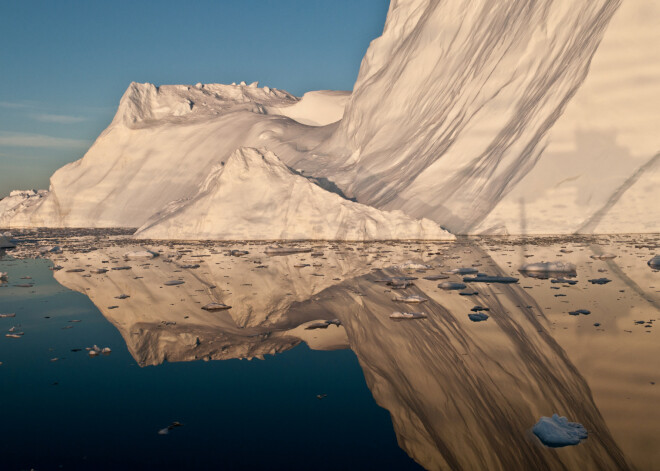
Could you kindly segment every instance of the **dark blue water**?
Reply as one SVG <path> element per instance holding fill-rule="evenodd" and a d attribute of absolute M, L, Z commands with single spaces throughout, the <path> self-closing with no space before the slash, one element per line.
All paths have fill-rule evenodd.
<path fill-rule="evenodd" d="M 417 465 L 398 447 L 388 412 L 375 403 L 366 385 L 356 356 L 349 350 L 327 352 L 311 350 L 304 345 L 263 361 L 222 361 L 171 363 L 143 368 L 135 364 L 117 330 L 107 322 L 87 297 L 63 288 L 52 277 L 47 260 L 0 260 L 0 271 L 10 272 L 10 285 L 0 288 L 0 313 L 16 312 L 16 318 L 0 319 L 0 400 L 2 404 L 2 432 L 0 438 L 0 469 L 72 470 L 183 469 L 418 469 Z M 113 354 L 91 358 L 83 348 L 95 345 L 111 347 Z M 31 275 L 34 288 L 13 287 L 21 276 Z M 4 334 L 14 325 L 26 334 L 20 339 L 5 338 Z M 164 436 L 156 433 L 175 420 L 184 424 Z M 316 394 L 328 394 L 319 401 Z M 81 323 L 67 322 L 79 318 Z"/>

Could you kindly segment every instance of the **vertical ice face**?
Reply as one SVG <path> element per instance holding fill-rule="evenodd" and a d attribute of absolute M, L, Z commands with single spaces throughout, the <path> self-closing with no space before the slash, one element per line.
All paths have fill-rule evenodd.
<path fill-rule="evenodd" d="M 585 79 L 592 58 L 612 17 L 620 6 L 621 0 L 536 1 L 514 0 L 504 2 L 491 0 L 438 2 L 429 0 L 392 0 L 383 35 L 372 43 L 362 63 L 358 79 L 338 130 L 324 150 L 343 155 L 335 169 L 337 183 L 362 202 L 389 209 L 404 209 L 409 215 L 431 217 L 453 231 L 467 232 L 484 218 L 502 197 L 535 165 L 545 146 L 547 134 Z"/>

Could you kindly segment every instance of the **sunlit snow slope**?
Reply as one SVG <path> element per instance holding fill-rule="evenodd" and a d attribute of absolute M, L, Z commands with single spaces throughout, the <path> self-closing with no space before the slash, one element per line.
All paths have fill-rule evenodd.
<path fill-rule="evenodd" d="M 445 239 L 454 237 L 429 220 L 414 220 L 400 211 L 388 212 L 350 201 L 323 189 L 306 178 L 293 172 L 274 154 L 263 149 L 239 148 L 231 155 L 225 164 L 220 164 L 213 169 L 195 197 L 172 204 L 170 208 L 155 217 L 137 231 L 136 237 L 152 239 L 210 239 L 219 238 L 233 240 L 314 239 L 336 240 Z"/>

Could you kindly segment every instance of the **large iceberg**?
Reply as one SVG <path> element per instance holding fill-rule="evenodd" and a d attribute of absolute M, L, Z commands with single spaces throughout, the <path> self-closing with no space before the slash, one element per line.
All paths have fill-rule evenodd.
<path fill-rule="evenodd" d="M 660 4 L 617 0 L 472 1 L 392 0 L 382 36 L 372 42 L 364 58 L 353 92 L 316 91 L 299 98 L 281 90 L 249 84 L 156 85 L 132 83 L 121 100 L 115 119 L 81 159 L 58 170 L 51 178 L 50 192 L 32 204 L 0 203 L 0 225 L 12 227 L 141 227 L 201 196 L 200 190 L 237 149 L 248 147 L 273 151 L 284 164 L 327 190 L 385 211 L 400 210 L 413 218 L 428 218 L 455 233 L 577 233 L 660 232 L 660 206 L 654 204 L 660 195 L 660 135 L 655 131 L 660 120 L 660 63 L 658 56 Z M 286 233 L 304 233 L 311 225 L 289 226 Z M 292 209 L 292 202 L 279 201 Z"/>

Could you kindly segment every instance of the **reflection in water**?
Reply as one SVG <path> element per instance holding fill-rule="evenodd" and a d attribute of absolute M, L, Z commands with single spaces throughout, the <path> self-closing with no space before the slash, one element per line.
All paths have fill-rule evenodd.
<path fill-rule="evenodd" d="M 615 406 L 601 392 L 620 382 L 620 370 L 612 371 L 609 382 L 603 381 L 589 362 L 585 343 L 597 348 L 602 337 L 615 335 L 622 351 L 640 353 L 634 346 L 638 341 L 595 326 L 567 315 L 569 308 L 592 308 L 591 321 L 633 322 L 621 312 L 613 320 L 597 301 L 605 294 L 632 304 L 627 315 L 657 316 L 657 293 L 647 288 L 650 271 L 632 240 L 552 240 L 543 244 L 538 241 L 468 240 L 439 244 L 307 244 L 311 252 L 269 257 L 265 245 L 174 244 L 147 246 L 161 255 L 151 260 L 125 261 L 122 254 L 139 248 L 126 239 L 109 239 L 97 248 L 98 238 L 69 240 L 63 254 L 50 257 L 63 268 L 55 272 L 56 279 L 66 287 L 85 293 L 122 335 L 133 357 L 142 365 L 200 359 L 257 358 L 287 350 L 304 341 L 316 349 L 350 348 L 356 353 L 375 400 L 390 412 L 400 446 L 419 463 L 429 469 L 629 469 L 630 463 L 651 469 L 658 452 L 651 443 L 637 444 L 648 432 L 657 435 L 657 422 L 638 427 L 642 432 L 623 438 L 632 429 L 619 418 L 608 419 Z M 436 275 L 461 267 L 475 267 L 487 275 L 516 276 L 519 259 L 537 262 L 561 257 L 578 265 L 576 284 L 565 280 L 522 279 L 516 284 L 478 283 L 468 286 L 474 295 L 439 289 Z M 530 430 L 538 419 L 556 412 L 584 425 L 590 437 L 578 446 L 559 449 L 544 448 Z M 617 288 L 587 286 L 586 277 L 607 272 Z M 389 315 L 404 310 L 426 313 L 427 318 L 396 323 Z M 587 258 L 598 254 L 603 242 L 620 257 L 599 262 Z M 383 281 L 404 276 L 415 278 L 411 285 L 395 291 Z M 471 322 L 468 316 L 475 305 L 489 308 L 485 322 Z M 395 298 L 416 295 L 429 301 L 404 308 Z M 233 306 L 228 310 L 209 312 L 201 308 L 212 301 Z M 634 414 L 647 408 L 640 399 L 627 405 Z M 653 241 L 637 248 L 652 251 L 657 245 Z M 454 272 L 448 281 L 461 282 L 462 276 Z M 90 273 L 97 268 L 109 268 L 104 274 Z M 636 261 L 644 271 L 630 269 Z M 658 399 L 655 390 L 644 397 Z M 126 265 L 130 270 L 111 270 Z M 591 393 L 596 384 L 596 402 Z"/>

